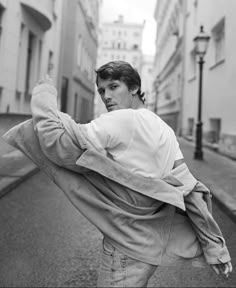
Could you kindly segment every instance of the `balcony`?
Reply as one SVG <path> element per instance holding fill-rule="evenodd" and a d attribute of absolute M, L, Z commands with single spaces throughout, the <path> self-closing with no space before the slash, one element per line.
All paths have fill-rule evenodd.
<path fill-rule="evenodd" d="M 33 19 L 35 19 L 45 32 L 51 28 L 52 24 L 53 3 L 51 0 L 42 1 L 32 0 L 21 0 L 20 2 L 23 8 L 24 9 L 31 15 Z"/>
<path fill-rule="evenodd" d="M 0 0 L 0 7 L 5 8 L 6 8 L 7 4 L 7 0 Z"/>

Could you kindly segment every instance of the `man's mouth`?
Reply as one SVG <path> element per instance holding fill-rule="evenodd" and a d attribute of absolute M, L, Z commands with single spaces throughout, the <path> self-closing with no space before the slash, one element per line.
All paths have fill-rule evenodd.
<path fill-rule="evenodd" d="M 106 107 L 108 109 L 116 105 L 114 104 L 107 104 Z"/>

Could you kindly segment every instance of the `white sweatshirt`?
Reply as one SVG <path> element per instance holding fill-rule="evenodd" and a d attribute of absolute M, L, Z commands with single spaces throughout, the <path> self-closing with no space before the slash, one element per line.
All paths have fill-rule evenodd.
<path fill-rule="evenodd" d="M 116 161 L 131 172 L 149 178 L 159 178 L 168 173 L 173 167 L 174 161 L 183 158 L 182 152 L 180 150 L 179 145 L 173 130 L 158 116 L 152 112 L 144 108 L 135 110 L 133 109 L 122 109 L 102 114 L 101 116 L 89 123 L 84 125 L 90 144 L 100 151 L 104 150 Z"/>

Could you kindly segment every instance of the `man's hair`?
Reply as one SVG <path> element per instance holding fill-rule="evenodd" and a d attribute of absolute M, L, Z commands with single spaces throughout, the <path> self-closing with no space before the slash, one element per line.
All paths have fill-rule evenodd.
<path fill-rule="evenodd" d="M 142 94 L 141 89 L 141 79 L 139 74 L 136 69 L 133 68 L 129 63 L 122 61 L 112 61 L 103 65 L 95 71 L 96 73 L 96 83 L 98 86 L 98 79 L 107 80 L 118 80 L 124 82 L 128 88 L 130 90 L 138 88 L 138 89 L 137 93 L 140 98 L 144 104 L 145 99 L 144 98 L 144 91 Z"/>

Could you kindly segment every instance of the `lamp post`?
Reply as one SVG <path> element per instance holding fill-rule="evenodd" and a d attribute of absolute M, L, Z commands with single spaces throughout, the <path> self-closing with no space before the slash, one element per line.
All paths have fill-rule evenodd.
<path fill-rule="evenodd" d="M 202 141 L 202 125 L 203 125 L 201 117 L 202 111 L 202 84 L 203 66 L 205 62 L 204 59 L 208 46 L 208 45 L 210 38 L 211 37 L 204 33 L 203 26 L 201 26 L 200 29 L 200 33 L 194 38 L 196 55 L 200 56 L 199 57 L 199 62 L 198 60 L 199 66 L 199 88 L 198 109 L 198 117 L 196 127 L 196 143 L 194 155 L 194 158 L 198 160 L 203 160 Z"/>

